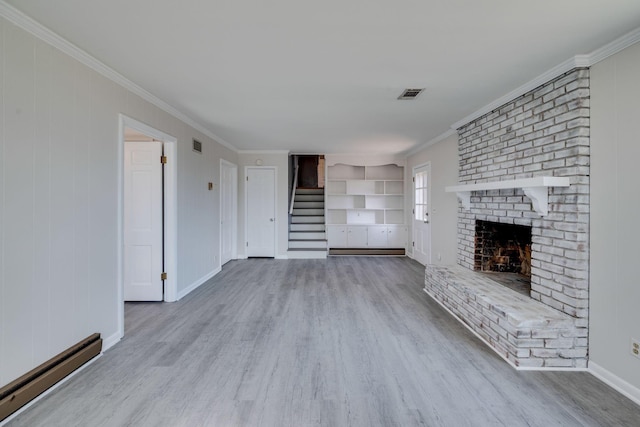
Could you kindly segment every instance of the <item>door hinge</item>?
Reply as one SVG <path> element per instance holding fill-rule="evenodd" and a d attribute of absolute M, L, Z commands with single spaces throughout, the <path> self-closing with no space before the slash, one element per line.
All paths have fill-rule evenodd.
<path fill-rule="evenodd" d="M 415 177 L 413 177 L 412 180 L 415 184 Z"/>
<path fill-rule="evenodd" d="M 161 280 L 167 280 L 167 274 L 166 272 L 162 272 L 161 275 Z"/>
<path fill-rule="evenodd" d="M 412 247 L 415 247 L 415 241 L 412 241 Z"/>
<path fill-rule="evenodd" d="M 415 214 L 415 209 L 412 209 L 412 213 Z"/>
<path fill-rule="evenodd" d="M 248 242 L 246 242 L 246 246 L 248 247 Z"/>
<path fill-rule="evenodd" d="M 161 164 L 166 164 L 167 162 L 167 157 L 163 155 L 162 155 L 160 160 Z"/>
<path fill-rule="evenodd" d="M 249 181 L 249 177 L 247 175 L 246 180 L 247 181 Z"/>

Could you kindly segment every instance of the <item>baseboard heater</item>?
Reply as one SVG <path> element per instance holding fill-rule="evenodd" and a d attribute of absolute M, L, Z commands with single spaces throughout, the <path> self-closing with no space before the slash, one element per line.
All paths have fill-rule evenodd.
<path fill-rule="evenodd" d="M 329 255 L 378 255 L 401 256 L 405 256 L 405 249 L 399 248 L 379 248 L 375 249 L 367 248 L 329 248 Z"/>
<path fill-rule="evenodd" d="M 88 361 L 100 354 L 102 347 L 102 340 L 99 333 L 95 333 L 66 350 L 0 389 L 0 421 L 5 419 Z"/>

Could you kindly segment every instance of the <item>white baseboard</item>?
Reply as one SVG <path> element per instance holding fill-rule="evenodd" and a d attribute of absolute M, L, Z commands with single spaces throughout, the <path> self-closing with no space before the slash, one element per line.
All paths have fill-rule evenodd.
<path fill-rule="evenodd" d="M 288 255 L 284 254 L 286 255 L 277 255 L 275 258 L 275 259 L 280 260 L 288 260 Z"/>
<path fill-rule="evenodd" d="M 117 332 L 106 338 L 103 338 L 102 351 L 103 352 L 109 349 L 115 345 L 121 340 L 123 336 L 118 332 Z"/>
<path fill-rule="evenodd" d="M 221 267 L 219 267 L 207 274 L 183 290 L 178 292 L 177 300 L 181 299 L 196 289 L 210 279 L 216 275 L 221 271 Z"/>
<path fill-rule="evenodd" d="M 640 405 L 640 388 L 636 387 L 602 367 L 595 363 L 589 360 L 588 367 L 588 371 L 597 378 L 613 388 L 639 405 Z"/>

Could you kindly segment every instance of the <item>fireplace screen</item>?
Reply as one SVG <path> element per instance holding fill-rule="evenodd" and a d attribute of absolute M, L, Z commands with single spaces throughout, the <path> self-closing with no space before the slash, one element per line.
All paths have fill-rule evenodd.
<path fill-rule="evenodd" d="M 519 273 L 525 276 L 531 277 L 531 227 L 511 224 L 506 224 L 477 220 L 475 236 L 475 270 L 486 271 Z"/>

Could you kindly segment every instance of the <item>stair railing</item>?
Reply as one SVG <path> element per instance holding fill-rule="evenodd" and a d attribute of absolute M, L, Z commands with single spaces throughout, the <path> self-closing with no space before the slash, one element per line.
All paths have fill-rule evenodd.
<path fill-rule="evenodd" d="M 295 195 L 298 179 L 298 165 L 295 166 L 294 175 L 294 179 L 292 188 L 291 193 L 291 200 L 290 204 L 289 215 L 292 215 L 294 207 Z"/>

